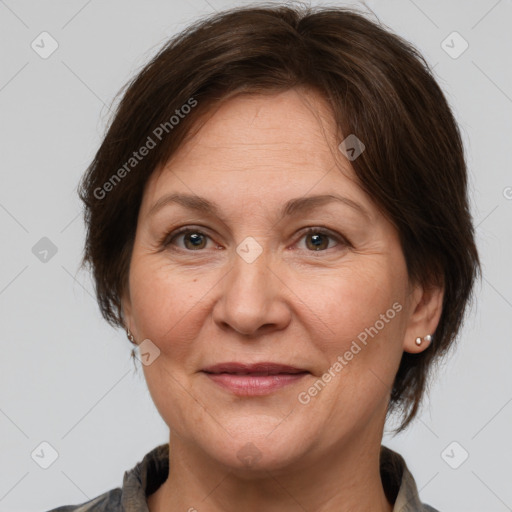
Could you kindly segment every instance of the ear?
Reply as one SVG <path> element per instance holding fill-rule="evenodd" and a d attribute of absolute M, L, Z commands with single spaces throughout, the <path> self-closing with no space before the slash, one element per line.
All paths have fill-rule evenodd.
<path fill-rule="evenodd" d="M 138 338 L 137 333 L 135 328 L 135 324 L 132 312 L 132 306 L 129 291 L 127 286 L 121 297 L 122 316 L 124 321 L 124 325 L 125 329 L 129 329 L 136 341 Z"/>
<path fill-rule="evenodd" d="M 419 353 L 425 350 L 431 344 L 423 338 L 429 334 L 434 338 L 434 334 L 439 322 L 442 312 L 444 289 L 444 285 L 435 285 L 423 286 L 417 283 L 413 288 L 410 298 L 410 317 L 407 325 L 403 342 L 403 350 L 409 353 Z M 415 341 L 417 337 L 422 338 L 422 342 L 419 346 Z"/>

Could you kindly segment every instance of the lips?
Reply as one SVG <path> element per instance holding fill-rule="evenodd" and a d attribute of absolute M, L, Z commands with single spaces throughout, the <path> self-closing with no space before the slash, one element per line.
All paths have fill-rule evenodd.
<path fill-rule="evenodd" d="M 268 362 L 264 362 L 251 364 L 247 364 L 232 362 L 214 365 L 203 369 L 203 372 L 213 374 L 222 374 L 222 373 L 238 375 L 267 376 L 272 375 L 287 374 L 310 373 L 306 370 L 286 365 L 285 365 Z"/>
<path fill-rule="evenodd" d="M 307 375 L 311 373 L 307 370 L 287 365 L 269 362 L 264 362 L 251 364 L 247 364 L 235 362 L 216 364 L 205 368 L 202 371 L 214 384 L 229 392 L 234 395 L 246 397 L 268 395 L 275 392 L 280 389 L 291 385 L 298 382 Z"/>

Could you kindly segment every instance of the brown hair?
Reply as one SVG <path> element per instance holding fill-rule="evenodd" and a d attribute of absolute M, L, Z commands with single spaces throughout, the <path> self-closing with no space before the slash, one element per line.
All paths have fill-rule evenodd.
<path fill-rule="evenodd" d="M 423 57 L 410 44 L 354 10 L 339 7 L 279 6 L 272 4 L 231 9 L 197 21 L 168 42 L 128 85 L 101 145 L 80 184 L 79 195 L 85 205 L 86 239 L 83 263 L 92 267 L 99 306 L 105 319 L 114 326 L 124 326 L 121 299 L 126 287 L 137 219 L 145 184 L 154 170 L 168 160 L 198 124 L 201 114 L 211 112 L 220 102 L 239 93 L 270 93 L 302 86 L 320 91 L 332 110 L 340 135 L 355 134 L 366 146 L 365 152 L 351 162 L 359 183 L 398 230 L 410 278 L 425 285 L 444 283 L 443 312 L 431 346 L 417 355 L 404 352 L 391 392 L 389 412 L 400 409 L 404 419 L 397 433 L 405 428 L 417 413 L 432 363 L 449 350 L 461 325 L 480 266 L 467 196 L 467 173 L 461 136 L 449 105 Z"/>

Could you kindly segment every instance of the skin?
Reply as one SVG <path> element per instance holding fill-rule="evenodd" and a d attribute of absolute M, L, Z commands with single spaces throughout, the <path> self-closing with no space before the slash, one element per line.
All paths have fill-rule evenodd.
<path fill-rule="evenodd" d="M 166 165 L 153 173 L 143 194 L 129 274 L 129 286 L 123 298 L 124 318 L 138 343 L 148 338 L 161 352 L 143 371 L 153 400 L 170 431 L 170 471 L 168 480 L 148 498 L 149 511 L 303 511 L 392 511 L 385 496 L 379 472 L 379 454 L 390 391 L 403 351 L 414 353 L 427 349 L 428 342 L 416 347 L 414 338 L 435 332 L 441 313 L 443 289 L 425 288 L 410 282 L 397 231 L 358 185 L 350 163 L 338 149 L 334 121 L 323 98 L 313 91 L 294 89 L 280 94 L 235 96 L 222 105 Z M 206 366 L 227 361 L 250 362 L 271 361 L 302 368 L 310 372 L 299 381 L 265 396 L 239 397 L 219 387 L 200 370 Z M 298 394 L 307 390 L 347 351 L 363 330 L 374 325 L 397 302 L 403 307 L 335 376 L 307 405 L 298 402 Z M 341 195 L 363 206 L 368 216 L 348 204 L 334 202 L 281 219 L 281 206 L 291 198 L 334 193 Z M 169 203 L 152 214 L 150 210 L 161 197 L 176 192 L 198 195 L 219 204 L 221 219 Z M 236 252 L 237 246 L 250 236 L 258 242 L 263 252 L 250 264 Z M 160 240 L 184 225 L 200 231 L 198 240 L 181 234 L 165 246 Z M 250 465 L 240 456 L 248 443 L 258 456 Z M 303 233 L 305 227 L 326 228 L 334 236 Z M 315 250 L 314 235 L 319 236 L 320 250 Z"/>

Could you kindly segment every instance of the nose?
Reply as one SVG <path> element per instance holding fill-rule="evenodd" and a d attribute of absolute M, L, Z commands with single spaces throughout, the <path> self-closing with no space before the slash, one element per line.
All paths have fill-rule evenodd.
<path fill-rule="evenodd" d="M 216 324 L 223 330 L 232 330 L 246 337 L 255 338 L 261 335 L 286 328 L 291 319 L 291 312 L 287 300 L 292 294 L 286 283 L 286 277 L 280 274 L 279 270 L 282 266 L 273 264 L 272 257 L 268 250 L 264 250 L 255 260 L 245 259 L 236 252 L 232 268 L 219 283 L 221 296 L 215 304 L 213 312 L 213 318 Z"/>

